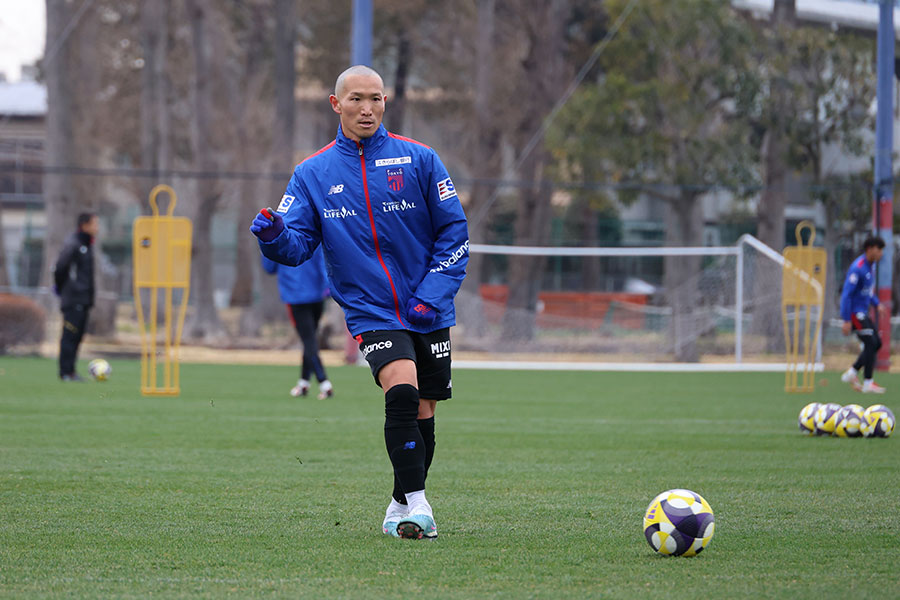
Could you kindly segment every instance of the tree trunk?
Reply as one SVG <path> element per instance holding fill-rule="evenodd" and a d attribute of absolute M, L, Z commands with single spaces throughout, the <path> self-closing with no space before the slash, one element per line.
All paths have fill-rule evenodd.
<path fill-rule="evenodd" d="M 543 171 L 548 157 L 544 147 L 544 133 L 538 134 L 543 120 L 550 112 L 564 82 L 565 70 L 562 58 L 564 51 L 564 4 L 559 1 L 537 2 L 522 17 L 528 50 L 522 61 L 523 73 L 526 81 L 539 83 L 534 90 L 529 87 L 516 133 L 518 146 L 531 154 L 519 156 L 520 178 L 529 180 L 531 185 L 522 195 L 522 201 L 518 205 L 515 224 L 515 238 L 518 245 L 544 245 L 548 244 L 552 220 L 551 200 L 552 192 L 550 186 L 544 184 Z M 545 257 L 516 256 L 510 260 L 509 293 L 503 323 L 504 339 L 530 340 L 534 336 L 537 300 L 546 261 Z"/>
<path fill-rule="evenodd" d="M 771 116 L 769 127 L 763 138 L 762 153 L 764 172 L 764 187 L 757 210 L 757 236 L 761 241 L 781 253 L 785 246 L 785 209 L 787 202 L 788 152 L 787 125 L 784 120 L 789 111 L 785 110 L 791 101 L 788 86 L 781 77 L 786 75 L 776 75 L 772 81 L 771 95 L 769 111 Z M 767 352 L 781 352 L 784 346 L 783 327 L 781 319 L 772 317 L 781 313 L 779 295 L 773 294 L 768 280 L 762 276 L 756 279 L 757 288 L 753 292 L 755 297 L 763 299 L 754 307 L 753 332 L 764 337 Z M 771 20 L 772 26 L 775 30 L 776 46 L 782 48 L 785 43 L 785 30 L 795 27 L 796 13 L 795 0 L 775 0 Z"/>
<path fill-rule="evenodd" d="M 269 145 L 261 142 L 269 137 L 260 135 L 252 118 L 253 113 L 262 111 L 261 96 L 270 97 L 262 91 L 272 82 L 272 73 L 266 66 L 266 58 L 270 51 L 269 42 L 272 36 L 265 26 L 266 18 L 262 7 L 253 7 L 248 38 L 244 45 L 245 56 L 243 72 L 232 76 L 228 83 L 231 90 L 229 104 L 237 135 L 236 168 L 260 171 L 266 168 L 263 148 Z M 230 297 L 230 306 L 239 307 L 248 308 L 252 306 L 256 284 L 256 274 L 260 270 L 258 245 L 255 237 L 248 232 L 248 225 L 261 206 L 265 193 L 260 194 L 260 180 L 248 178 L 240 182 L 241 193 L 237 203 L 235 275 Z M 276 35 L 284 35 L 281 29 L 290 29 L 294 17 L 279 12 Z M 292 48 L 292 41 L 286 40 L 287 47 Z M 283 43 L 280 37 L 275 44 Z M 289 18 L 291 23 L 284 23 Z"/>
<path fill-rule="evenodd" d="M 670 341 L 675 360 L 679 362 L 697 362 L 699 358 L 697 338 L 703 329 L 702 320 L 704 316 L 699 300 L 698 276 L 700 272 L 701 257 L 691 256 L 667 256 L 664 260 L 664 285 L 667 298 L 672 310 L 672 316 L 670 326 Z M 683 189 L 676 200 L 670 199 L 666 206 L 666 221 L 665 244 L 668 247 L 703 246 L 702 232 L 703 228 L 702 207 L 695 192 Z"/>
<path fill-rule="evenodd" d="M 10 281 L 7 268 L 6 261 L 5 242 L 3 232 L 3 220 L 2 216 L 3 208 L 3 201 L 0 199 L 0 287 L 6 287 L 10 285 Z"/>
<path fill-rule="evenodd" d="M 187 327 L 187 337 L 211 342 L 223 337 L 225 333 L 215 302 L 211 224 L 221 193 L 219 181 L 204 178 L 196 187 L 198 199 L 194 214 L 192 277 L 192 296 L 194 309 L 191 321 Z M 217 168 L 212 158 L 214 151 L 210 143 L 211 135 L 210 114 L 212 105 L 209 87 L 210 81 L 207 41 L 205 35 L 206 21 L 209 15 L 207 0 L 188 0 L 187 5 L 191 26 L 194 69 L 192 84 L 193 105 L 192 126 L 192 151 L 195 165 L 203 172 L 214 172 Z"/>
<path fill-rule="evenodd" d="M 394 93 L 394 98 L 389 100 L 390 108 L 387 114 L 391 125 L 391 131 L 401 134 L 404 132 L 404 123 L 407 103 L 406 92 L 410 67 L 412 60 L 411 44 L 408 26 L 405 21 L 400 22 L 397 34 L 398 55 L 395 72 Z"/>
<path fill-rule="evenodd" d="M 591 201 L 590 195 L 579 199 L 582 227 L 581 236 L 583 245 L 590 247 L 599 247 L 598 224 L 598 212 Z M 582 257 L 582 291 L 600 291 L 601 281 L 601 257 Z"/>
<path fill-rule="evenodd" d="M 57 167 L 71 165 L 74 154 L 72 102 L 73 93 L 72 78 L 76 76 L 76 58 L 71 51 L 71 38 L 62 39 L 63 30 L 73 17 L 74 7 L 65 0 L 46 0 L 46 48 L 54 47 L 58 42 L 62 44 L 44 65 L 48 104 L 46 161 L 49 166 Z M 44 242 L 43 263 L 39 284 L 46 286 L 50 281 L 50 273 L 64 239 L 75 226 L 75 209 L 71 191 L 73 187 L 72 176 L 64 171 L 45 173 L 43 187 L 47 224 Z"/>
<path fill-rule="evenodd" d="M 246 230 L 254 214 L 265 205 L 276 206 L 283 194 L 294 165 L 295 100 L 296 62 L 295 51 L 296 35 L 295 2 L 291 0 L 276 0 L 276 11 L 280 16 L 276 23 L 274 46 L 274 81 L 275 111 L 274 122 L 278 124 L 274 131 L 268 159 L 268 168 L 275 176 L 256 188 L 267 201 L 245 195 L 242 201 L 242 214 L 247 215 L 247 224 L 243 230 L 239 230 L 239 245 L 244 238 L 247 244 L 246 248 L 252 257 L 253 271 L 258 274 L 252 278 L 258 291 L 251 306 L 241 312 L 240 332 L 245 335 L 255 333 L 263 323 L 284 319 L 285 312 L 278 293 L 276 277 L 260 274 L 259 253 L 256 238 Z"/>
<path fill-rule="evenodd" d="M 476 40 L 475 89 L 474 110 L 471 130 L 474 134 L 471 157 L 470 170 L 474 179 L 466 208 L 469 238 L 474 243 L 485 243 L 490 211 L 486 206 L 498 187 L 483 180 L 500 178 L 500 135 L 496 128 L 496 117 L 493 111 L 494 51 L 496 46 L 494 20 L 497 0 L 478 0 L 478 14 Z M 472 253 L 467 264 L 467 273 L 457 299 L 459 321 L 463 329 L 473 335 L 486 331 L 486 323 L 480 289 L 483 278 L 484 254 Z"/>
<path fill-rule="evenodd" d="M 546 256 L 512 256 L 509 261 L 508 296 L 503 322 L 503 340 L 531 340 L 534 336 L 537 312 L 537 301 L 546 265 Z M 532 186 L 523 192 L 516 215 L 515 226 L 515 239 L 517 245 L 534 245 L 543 246 L 548 244 L 552 215 L 550 200 L 553 191 L 547 186 L 543 185 L 542 175 L 545 158 L 543 151 L 537 149 L 532 153 L 533 158 L 526 161 L 523 173 L 530 173 Z"/>
<path fill-rule="evenodd" d="M 169 0 L 159 0 L 152 2 L 145 2 L 140 5 L 141 16 L 140 24 L 144 63 L 141 75 L 140 109 L 141 117 L 140 141 L 141 153 L 140 159 L 142 167 L 153 172 L 153 177 L 141 180 L 139 198 L 144 206 L 148 207 L 149 193 L 154 186 L 160 183 L 172 183 L 168 180 L 171 163 L 170 119 L 168 109 L 168 81 L 166 73 L 167 61 Z"/>

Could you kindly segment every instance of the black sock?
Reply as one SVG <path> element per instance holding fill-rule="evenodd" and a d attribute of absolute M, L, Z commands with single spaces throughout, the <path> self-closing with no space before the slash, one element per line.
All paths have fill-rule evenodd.
<path fill-rule="evenodd" d="M 419 398 L 418 391 L 413 385 L 401 384 L 392 387 L 385 394 L 385 424 L 384 428 L 386 448 L 394 469 L 395 481 L 394 499 L 400 502 L 400 498 L 405 502 L 405 493 L 424 489 L 425 477 L 425 463 L 426 453 L 425 444 L 417 422 Z M 398 484 L 400 493 L 397 498 Z"/>
<path fill-rule="evenodd" d="M 424 442 L 425 450 L 425 461 L 424 465 L 425 471 L 425 477 L 427 481 L 428 471 L 433 460 L 435 445 L 435 421 L 433 416 L 427 419 L 421 419 L 417 420 L 418 426 Z"/>
<path fill-rule="evenodd" d="M 425 478 L 427 481 L 427 474 L 433 458 L 435 445 L 435 421 L 433 416 L 427 419 L 418 419 L 417 423 L 424 442 L 425 452 Z M 407 504 L 403 490 L 398 479 L 395 474 L 394 481 L 394 488 L 392 494 L 393 499 L 403 505 Z"/>

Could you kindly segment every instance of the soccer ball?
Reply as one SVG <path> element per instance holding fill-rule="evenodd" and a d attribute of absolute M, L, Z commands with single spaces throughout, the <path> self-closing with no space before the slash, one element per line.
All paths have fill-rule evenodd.
<path fill-rule="evenodd" d="M 862 432 L 865 437 L 889 437 L 894 429 L 895 422 L 895 418 L 891 410 L 884 405 L 880 404 L 869 406 L 863 413 L 864 419 L 862 427 Z"/>
<path fill-rule="evenodd" d="M 111 367 L 106 360 L 100 358 L 91 360 L 88 366 L 88 371 L 92 378 L 97 381 L 106 381 L 109 377 L 111 373 Z"/>
<path fill-rule="evenodd" d="M 865 423 L 863 407 L 857 404 L 850 404 L 841 408 L 837 416 L 837 422 L 834 430 L 834 434 L 839 437 L 859 437 L 863 435 L 862 428 L 864 421 Z"/>
<path fill-rule="evenodd" d="M 838 414 L 842 408 L 841 405 L 834 403 L 829 403 L 825 404 L 821 404 L 816 413 L 814 421 L 817 435 L 829 435 L 834 433 L 837 421 Z"/>
<path fill-rule="evenodd" d="M 812 435 L 816 433 L 815 416 L 818 410 L 821 405 L 816 402 L 812 402 L 803 407 L 798 418 L 798 423 L 800 431 L 805 435 Z"/>
<path fill-rule="evenodd" d="M 665 555 L 684 556 L 693 556 L 700 553 L 708 544 L 712 537 L 715 529 L 713 512 L 709 504 L 699 494 L 685 489 L 673 489 L 664 492 L 655 497 L 648 507 L 643 520 L 644 533 L 648 542 L 655 551 Z"/>

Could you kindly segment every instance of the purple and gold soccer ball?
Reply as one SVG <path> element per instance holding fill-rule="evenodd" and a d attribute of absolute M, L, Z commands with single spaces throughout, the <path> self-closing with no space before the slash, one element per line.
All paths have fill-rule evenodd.
<path fill-rule="evenodd" d="M 644 533 L 648 542 L 655 551 L 663 555 L 680 556 L 693 556 L 700 553 L 708 544 L 712 537 L 715 529 L 713 512 L 706 500 L 697 493 L 684 489 L 673 489 L 664 492 L 655 497 L 648 507 L 643 520 Z"/>
<path fill-rule="evenodd" d="M 835 428 L 837 424 L 837 418 L 842 406 L 836 403 L 829 403 L 825 404 L 821 404 L 815 415 L 816 435 L 829 435 L 834 434 Z"/>
<path fill-rule="evenodd" d="M 815 419 L 816 413 L 821 405 L 816 402 L 812 402 L 803 407 L 798 416 L 798 425 L 801 432 L 805 435 L 812 435 L 816 433 Z"/>
<path fill-rule="evenodd" d="M 895 418 L 893 413 L 889 408 L 882 404 L 877 404 L 868 407 L 863 413 L 864 419 L 862 427 L 862 432 L 865 437 L 888 437 L 891 435 L 895 425 Z"/>
<path fill-rule="evenodd" d="M 861 405 L 855 404 L 849 404 L 841 408 L 838 414 L 834 434 L 839 437 L 861 437 L 863 434 L 862 428 L 865 421 L 864 414 L 865 410 Z"/>

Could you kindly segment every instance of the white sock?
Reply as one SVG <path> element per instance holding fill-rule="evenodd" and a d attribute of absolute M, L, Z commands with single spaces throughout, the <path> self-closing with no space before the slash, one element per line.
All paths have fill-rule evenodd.
<path fill-rule="evenodd" d="M 410 514 L 428 514 L 429 516 L 433 516 L 432 509 L 425 496 L 425 490 L 420 490 L 414 492 L 406 493 L 405 496 L 407 500 Z"/>
<path fill-rule="evenodd" d="M 874 384 L 874 380 L 872 379 L 865 379 L 864 382 L 864 386 L 869 387 L 870 387 Z"/>
<path fill-rule="evenodd" d="M 326 379 L 319 384 L 319 391 L 322 392 L 328 392 L 332 390 L 333 388 L 332 384 L 330 380 Z"/>
<path fill-rule="evenodd" d="M 309 387 L 310 384 L 309 380 L 301 378 L 302 379 L 298 379 L 298 385 L 301 387 Z"/>
<path fill-rule="evenodd" d="M 853 367 L 851 366 L 847 371 L 846 373 L 851 375 L 852 376 L 857 376 L 857 370 Z"/>
<path fill-rule="evenodd" d="M 391 498 L 391 502 L 388 507 L 386 511 L 386 516 L 399 513 L 402 514 L 406 514 L 408 510 L 408 506 L 399 503 L 393 498 Z"/>

